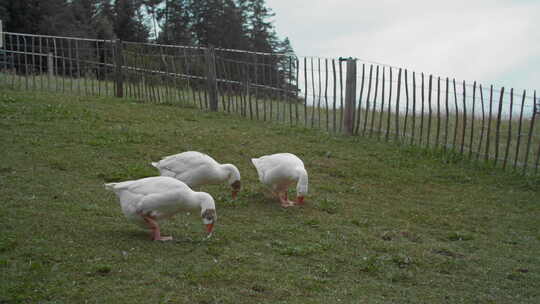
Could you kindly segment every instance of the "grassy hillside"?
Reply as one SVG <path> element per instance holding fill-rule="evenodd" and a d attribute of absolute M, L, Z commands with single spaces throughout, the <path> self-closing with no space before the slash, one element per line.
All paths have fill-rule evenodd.
<path fill-rule="evenodd" d="M 540 299 L 540 235 L 538 228 L 540 209 L 540 179 L 518 176 L 460 161 L 457 157 L 434 155 L 411 148 L 394 146 L 363 138 L 333 137 L 316 131 L 237 119 L 222 113 L 206 113 L 184 108 L 136 103 L 128 100 L 68 96 L 34 92 L 4 91 L 0 93 L 0 136 L 1 140 L 0 193 L 3 208 L 0 217 L 0 303 L 226 303 L 538 303 Z M 163 233 L 175 236 L 174 242 L 151 242 L 146 232 L 126 221 L 121 214 L 116 197 L 103 189 L 103 182 L 141 178 L 157 174 L 148 163 L 184 150 L 196 150 L 210 154 L 218 161 L 237 164 L 242 174 L 243 189 L 237 201 L 229 201 L 229 189 L 224 185 L 203 188 L 216 198 L 219 219 L 212 238 L 205 241 L 202 222 L 197 214 L 181 214 L 163 225 Z M 310 192 L 305 206 L 285 209 L 266 195 L 249 161 L 251 157 L 284 151 L 295 153 L 303 159 L 310 176 Z"/>

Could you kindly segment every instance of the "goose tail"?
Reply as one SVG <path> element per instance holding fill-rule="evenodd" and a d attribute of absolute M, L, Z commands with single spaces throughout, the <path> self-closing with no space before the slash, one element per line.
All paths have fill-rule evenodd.
<path fill-rule="evenodd" d="M 105 185 L 104 183 L 104 187 L 106 190 L 113 191 L 114 191 L 114 189 L 117 184 L 118 183 L 106 183 Z"/>

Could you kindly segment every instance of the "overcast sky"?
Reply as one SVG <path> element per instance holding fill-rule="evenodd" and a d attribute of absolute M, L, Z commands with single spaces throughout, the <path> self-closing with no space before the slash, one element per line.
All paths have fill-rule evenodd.
<path fill-rule="evenodd" d="M 289 37 L 297 56 L 312 56 L 333 58 L 350 56 L 369 62 L 377 62 L 443 77 L 451 77 L 457 80 L 478 81 L 486 86 L 491 84 L 519 89 L 540 89 L 540 0 L 455 0 L 451 1 L 433 0 L 382 0 L 374 1 L 352 0 L 267 0 L 265 4 L 275 12 L 274 25 L 280 38 Z"/>

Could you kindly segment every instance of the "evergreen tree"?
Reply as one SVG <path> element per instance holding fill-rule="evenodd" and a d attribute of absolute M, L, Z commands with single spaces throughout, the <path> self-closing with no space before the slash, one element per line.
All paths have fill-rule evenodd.
<path fill-rule="evenodd" d="M 70 20 L 72 20 L 67 9 L 67 0 L 51 0 L 46 2 L 38 0 L 2 0 L 0 3 L 0 12 L 3 14 L 4 26 L 7 31 L 13 32 L 39 34 L 56 34 L 60 33 L 63 26 L 68 26 Z M 58 20 L 53 19 L 57 16 Z"/>
<path fill-rule="evenodd" d="M 139 0 L 115 0 L 112 8 L 113 16 L 113 26 L 116 36 L 120 39 L 125 41 L 146 42 L 149 36 L 149 29 L 145 24 L 145 18 L 142 9 L 143 1 Z"/>
<path fill-rule="evenodd" d="M 74 36 L 80 37 L 95 38 L 94 29 L 94 19 L 97 14 L 97 0 L 73 0 L 70 4 L 72 14 L 73 14 L 75 21 L 72 27 L 73 32 L 75 33 Z"/>
<path fill-rule="evenodd" d="M 220 27 L 223 29 L 222 36 L 222 42 L 221 46 L 225 48 L 232 49 L 247 49 L 249 45 L 246 29 L 245 23 L 246 21 L 240 7 L 232 0 L 224 0 L 223 15 L 221 19 Z"/>
<path fill-rule="evenodd" d="M 163 4 L 163 8 L 157 10 L 157 18 L 159 26 L 161 30 L 158 38 L 158 42 L 166 44 L 179 44 L 188 45 L 192 43 L 192 36 L 190 26 L 190 15 L 188 9 L 188 3 L 184 0 L 165 0 Z"/>
<path fill-rule="evenodd" d="M 190 9 L 192 16 L 192 31 L 195 37 L 195 42 L 200 45 L 209 46 L 207 45 L 221 46 L 221 34 L 222 30 L 219 25 L 222 14 L 223 8 L 221 0 L 215 0 L 197 1 L 195 0 L 190 2 Z"/>
<path fill-rule="evenodd" d="M 275 14 L 270 9 L 266 7 L 264 0 L 239 0 L 240 5 L 245 16 L 247 31 L 249 39 L 249 48 L 254 51 L 273 53 L 274 52 L 277 40 L 275 31 L 272 23 L 268 19 L 272 18 Z"/>

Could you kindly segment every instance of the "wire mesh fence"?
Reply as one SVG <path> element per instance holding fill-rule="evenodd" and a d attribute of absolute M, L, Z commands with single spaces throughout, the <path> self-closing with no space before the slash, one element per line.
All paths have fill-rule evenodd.
<path fill-rule="evenodd" d="M 348 58 L 301 57 L 226 49 L 47 36 L 13 33 L 3 33 L 4 48 L 0 49 L 0 84 L 14 88 L 28 90 L 47 90 L 87 95 L 127 97 L 147 102 L 176 105 L 237 114 L 246 118 L 320 129 L 327 132 L 371 137 L 456 153 L 480 161 L 490 162 L 497 166 L 537 175 L 540 161 L 540 128 L 536 120 L 540 111 L 540 105 L 535 92 L 516 92 L 512 89 L 498 88 L 415 72 L 400 68 Z"/>

